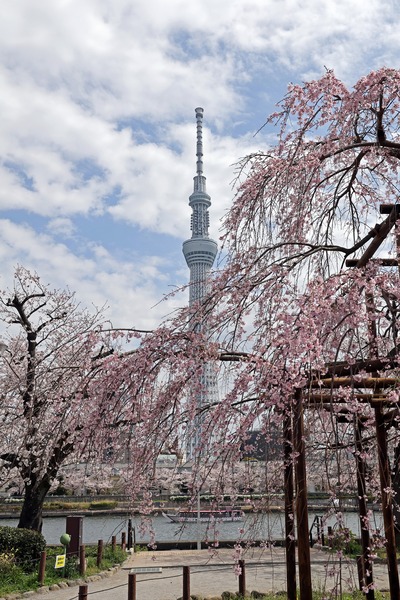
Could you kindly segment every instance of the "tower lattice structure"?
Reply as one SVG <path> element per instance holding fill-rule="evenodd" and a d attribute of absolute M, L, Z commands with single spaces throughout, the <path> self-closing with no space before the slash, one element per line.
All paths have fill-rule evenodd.
<path fill-rule="evenodd" d="M 214 263 L 218 250 L 218 244 L 209 237 L 209 226 L 210 222 L 208 209 L 211 205 L 211 199 L 206 190 L 206 178 L 203 174 L 203 141 L 202 136 L 203 108 L 196 108 L 197 138 L 196 153 L 197 157 L 196 172 L 194 179 L 194 189 L 189 198 L 189 204 L 192 209 L 191 222 L 192 237 L 183 243 L 183 253 L 190 271 L 189 300 L 189 306 L 201 303 L 207 292 L 210 271 Z M 200 379 L 193 383 L 193 394 L 197 413 L 186 430 L 186 460 L 194 460 L 200 456 L 200 439 L 202 428 L 203 418 L 201 414 L 201 409 L 204 405 L 218 401 L 218 392 L 216 376 L 212 365 L 205 363 L 201 371 Z M 197 329 L 206 330 L 206 324 L 203 320 L 197 324 Z"/>

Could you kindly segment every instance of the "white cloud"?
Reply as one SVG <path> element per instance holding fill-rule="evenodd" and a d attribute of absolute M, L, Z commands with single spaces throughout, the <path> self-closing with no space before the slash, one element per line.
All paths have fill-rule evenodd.
<path fill-rule="evenodd" d="M 76 229 L 71 219 L 64 217 L 60 217 L 52 219 L 48 222 L 47 227 L 48 230 L 51 235 L 57 235 L 68 238 L 72 236 L 76 230 Z"/>
<path fill-rule="evenodd" d="M 14 266 L 19 263 L 30 269 L 39 273 L 43 282 L 48 283 L 55 287 L 63 288 L 67 287 L 78 292 L 77 296 L 85 305 L 109 306 L 109 315 L 115 325 L 129 327 L 154 328 L 165 315 L 182 301 L 177 298 L 166 304 L 159 304 L 160 296 L 159 280 L 167 281 L 162 270 L 163 260 L 156 256 L 135 256 L 133 262 L 123 262 L 114 258 L 103 247 L 91 245 L 86 256 L 76 255 L 65 245 L 55 240 L 51 235 L 45 234 L 38 235 L 36 231 L 27 225 L 18 225 L 6 220 L 0 220 L 0 258 L 3 267 L 0 279 L 0 286 L 4 289 L 11 283 Z"/>
<path fill-rule="evenodd" d="M 144 144 L 134 149 L 134 162 L 137 167 L 137 172 L 126 178 L 124 189 L 126 196 L 122 201 L 109 209 L 112 216 L 139 224 L 143 228 L 173 235 L 184 240 L 189 234 L 190 209 L 188 205 L 189 196 L 193 191 L 193 178 L 196 173 L 196 155 L 194 117 L 193 110 L 193 124 L 172 127 L 165 133 L 163 144 L 171 145 Z M 234 177 L 234 164 L 243 155 L 258 148 L 256 141 L 248 138 L 236 138 L 214 135 L 205 126 L 203 130 L 204 150 L 204 170 L 207 180 L 208 192 L 211 196 L 212 232 L 216 237 L 218 229 L 218 222 L 227 209 L 233 195 L 232 184 Z M 181 145 L 179 152 L 172 150 L 177 144 Z"/>
<path fill-rule="evenodd" d="M 234 162 L 268 142 L 268 130 L 253 139 L 252 135 L 285 91 L 288 81 L 318 76 L 326 65 L 351 84 L 373 67 L 398 65 L 397 3 L 356 0 L 207 0 L 201 3 L 174 0 L 66 0 L 62 2 L 21 0 L 5 4 L 0 10 L 0 209 L 4 218 L 0 223 L 0 253 L 5 283 L 16 261 L 36 269 L 59 286 L 68 285 L 86 300 L 100 303 L 106 298 L 119 318 L 131 321 L 133 314 L 147 323 L 156 322 L 165 308 L 159 306 L 149 315 L 148 307 L 155 305 L 170 283 L 181 281 L 186 268 L 166 254 L 157 234 L 170 235 L 180 257 L 181 242 L 190 235 L 188 201 L 195 172 L 195 106 L 204 106 L 204 171 L 211 199 L 211 236 L 218 238 L 218 223 L 233 195 Z M 136 254 L 143 234 L 143 256 Z M 134 232 L 135 252 L 130 244 Z"/>

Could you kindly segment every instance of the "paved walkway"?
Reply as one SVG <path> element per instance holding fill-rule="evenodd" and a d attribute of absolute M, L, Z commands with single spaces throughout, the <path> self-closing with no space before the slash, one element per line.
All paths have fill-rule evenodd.
<path fill-rule="evenodd" d="M 233 550 L 222 549 L 213 555 L 206 550 L 194 551 L 180 550 L 152 552 L 141 552 L 128 559 L 120 570 L 106 578 L 88 583 L 88 600 L 109 600 L 128 600 L 128 575 L 132 568 L 141 568 L 162 571 L 137 574 L 137 600 L 176 600 L 182 596 L 182 566 L 190 566 L 191 582 L 190 586 L 191 594 L 200 594 L 206 597 L 220 596 L 223 591 L 238 592 L 238 579 L 233 570 Z M 246 587 L 249 591 L 256 590 L 261 592 L 286 590 L 286 581 L 285 552 L 281 547 L 270 550 L 253 549 L 246 552 L 243 557 L 246 563 Z M 343 590 L 357 588 L 357 573 L 355 561 L 342 560 L 341 565 L 339 560 L 320 550 L 313 548 L 311 552 L 313 585 L 317 589 L 330 589 L 340 583 L 340 571 Z M 77 600 L 79 587 L 68 588 L 34 594 L 35 598 L 48 598 L 52 600 Z M 374 570 L 375 581 L 379 590 L 388 590 L 386 565 L 375 565 Z"/>

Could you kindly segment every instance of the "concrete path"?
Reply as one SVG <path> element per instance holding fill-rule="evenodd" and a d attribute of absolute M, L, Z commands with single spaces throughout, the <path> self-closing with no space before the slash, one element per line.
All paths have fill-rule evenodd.
<path fill-rule="evenodd" d="M 232 550 L 222 549 L 213 555 L 206 550 L 194 551 L 181 550 L 153 552 L 141 552 L 128 559 L 120 570 L 106 578 L 95 581 L 88 582 L 88 600 L 115 600 L 128 600 L 128 573 L 137 568 L 160 572 L 137 573 L 137 600 L 176 600 L 182 596 L 182 566 L 190 566 L 191 581 L 190 588 L 191 594 L 200 594 L 206 597 L 220 596 L 223 591 L 238 592 L 238 579 L 233 569 L 234 559 Z M 262 592 L 286 590 L 285 552 L 281 547 L 268 550 L 252 549 L 243 554 L 246 565 L 246 588 L 250 591 L 255 590 Z M 328 590 L 341 583 L 343 590 L 357 589 L 357 569 L 354 561 L 344 560 L 340 561 L 326 552 L 312 548 L 312 569 L 313 585 L 315 589 Z M 57 600 L 77 600 L 79 590 L 77 586 L 33 594 L 35 598 Z M 374 565 L 375 581 L 379 590 L 388 590 L 387 572 L 385 565 Z"/>

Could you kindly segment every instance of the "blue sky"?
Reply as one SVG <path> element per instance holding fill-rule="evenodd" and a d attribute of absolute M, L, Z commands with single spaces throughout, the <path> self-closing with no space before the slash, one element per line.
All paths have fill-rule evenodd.
<path fill-rule="evenodd" d="M 14 266 L 18 263 L 37 271 L 44 282 L 56 287 L 70 287 L 84 304 L 110 305 L 109 314 L 115 325 L 152 328 L 175 306 L 185 301 L 185 296 L 176 297 L 167 305 L 158 301 L 174 287 L 186 283 L 188 273 L 181 250 L 183 241 L 190 236 L 188 198 L 192 191 L 195 163 L 196 128 L 194 108 L 204 107 L 204 168 L 211 200 L 211 235 L 219 239 L 219 221 L 233 198 L 234 164 L 248 153 L 273 143 L 273 131 L 264 129 L 254 136 L 291 82 L 299 82 L 320 76 L 327 66 L 349 85 L 372 69 L 384 66 L 400 68 L 399 2 L 392 0 L 233 0 L 51 0 L 16 0 L 4 3 L 0 9 L 0 225 L 0 288 L 9 287 Z"/>

